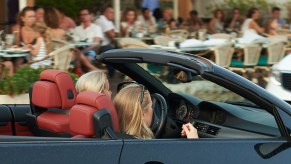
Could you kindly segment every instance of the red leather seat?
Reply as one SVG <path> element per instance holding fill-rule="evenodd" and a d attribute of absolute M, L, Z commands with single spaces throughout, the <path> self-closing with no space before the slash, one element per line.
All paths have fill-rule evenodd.
<path fill-rule="evenodd" d="M 32 91 L 32 104 L 35 108 L 36 112 L 36 120 L 38 128 L 44 130 L 55 133 L 71 133 L 69 126 L 69 116 L 66 114 L 71 107 L 75 105 L 76 99 L 76 92 L 73 80 L 66 72 L 58 70 L 46 70 L 41 73 L 40 77 L 40 81 L 34 83 Z M 57 109 L 62 112 L 56 112 L 58 111 L 49 109 Z"/>
<path fill-rule="evenodd" d="M 119 132 L 119 127 L 117 113 L 115 108 L 110 98 L 104 94 L 90 91 L 86 91 L 79 93 L 77 96 L 76 105 L 74 105 L 70 111 L 70 129 L 78 135 L 73 138 L 90 138 L 94 137 L 95 133 L 93 121 L 94 121 L 93 117 L 94 113 L 99 111 L 100 110 L 105 108 L 106 109 L 110 112 L 113 129 L 115 132 Z"/>

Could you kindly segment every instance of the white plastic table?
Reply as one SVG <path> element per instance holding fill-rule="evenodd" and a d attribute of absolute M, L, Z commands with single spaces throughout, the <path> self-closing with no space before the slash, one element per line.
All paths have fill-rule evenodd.
<path fill-rule="evenodd" d="M 8 58 L 13 57 L 11 58 L 20 57 L 25 57 L 29 55 L 29 52 L 19 53 L 14 53 L 0 52 L 0 57 L 10 57 Z"/>
<path fill-rule="evenodd" d="M 100 43 L 92 42 L 69 42 L 69 44 L 77 48 L 80 47 L 94 46 L 92 45 L 96 46 L 101 44 Z"/>

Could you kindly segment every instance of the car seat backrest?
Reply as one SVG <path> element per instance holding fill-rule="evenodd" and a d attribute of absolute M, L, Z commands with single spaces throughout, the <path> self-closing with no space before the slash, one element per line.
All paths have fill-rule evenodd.
<path fill-rule="evenodd" d="M 93 116 L 94 114 L 102 109 L 107 109 L 109 112 L 111 117 L 112 127 L 115 132 L 119 132 L 119 127 L 117 113 L 113 104 L 110 98 L 106 95 L 102 93 L 100 93 L 89 91 L 85 91 L 80 93 L 79 93 L 76 100 L 76 105 L 74 105 L 70 111 L 70 129 L 75 133 L 79 135 L 83 135 L 88 137 L 92 137 L 95 135 L 96 131 L 94 128 L 94 120 Z"/>
<path fill-rule="evenodd" d="M 69 110 L 74 104 L 75 106 L 76 98 L 76 92 L 74 84 L 71 78 L 66 72 L 57 70 L 46 70 L 41 73 L 40 77 L 40 81 L 36 82 L 33 86 L 32 95 L 32 103 L 37 106 L 44 108 L 57 108 L 65 110 Z"/>

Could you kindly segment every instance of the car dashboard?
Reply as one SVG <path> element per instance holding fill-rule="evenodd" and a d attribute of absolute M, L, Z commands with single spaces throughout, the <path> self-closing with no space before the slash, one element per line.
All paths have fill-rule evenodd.
<path fill-rule="evenodd" d="M 280 133 L 277 127 L 277 125 L 273 116 L 264 110 L 254 107 L 245 106 L 239 105 L 235 105 L 221 102 L 203 101 L 194 97 L 187 95 L 181 94 L 171 93 L 168 98 L 169 102 L 169 111 L 170 116 L 179 123 L 183 124 L 189 122 L 193 124 L 198 131 L 200 137 L 223 138 L 262 138 L 280 136 Z"/>

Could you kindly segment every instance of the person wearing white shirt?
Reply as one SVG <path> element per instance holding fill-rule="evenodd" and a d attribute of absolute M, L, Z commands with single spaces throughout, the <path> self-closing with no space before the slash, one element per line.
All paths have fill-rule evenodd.
<path fill-rule="evenodd" d="M 82 51 L 90 60 L 94 60 L 96 56 L 96 51 L 95 51 L 97 47 L 101 42 L 104 38 L 101 27 L 93 23 L 92 24 L 93 17 L 92 13 L 89 9 L 85 8 L 80 10 L 80 13 L 81 25 L 76 27 L 74 30 L 74 37 L 78 39 L 75 40 L 91 42 L 95 42 L 99 44 L 95 45 L 84 48 Z"/>
<path fill-rule="evenodd" d="M 147 32 L 152 33 L 156 32 L 156 30 L 157 26 L 155 18 L 151 15 L 150 10 L 147 8 L 143 8 L 142 11 L 142 15 L 139 15 L 138 18 L 138 22 L 139 20 L 142 24 L 147 30 Z"/>
<path fill-rule="evenodd" d="M 115 37 L 116 35 L 115 31 L 115 27 L 112 21 L 114 18 L 114 12 L 113 8 L 109 7 L 107 7 L 103 12 L 101 16 L 97 19 L 95 23 L 100 26 L 104 34 L 104 39 L 102 43 L 102 46 L 105 46 L 110 45 L 111 39 Z"/>
<path fill-rule="evenodd" d="M 102 14 L 95 22 L 96 24 L 100 26 L 103 32 L 104 36 L 104 37 L 101 48 L 101 52 L 106 52 L 106 51 L 114 49 L 111 45 L 111 41 L 116 35 L 116 30 L 114 25 L 112 21 L 114 18 L 114 11 L 112 7 L 106 7 L 102 13 Z M 109 77 L 113 77 L 115 72 L 114 68 L 108 67 L 108 73 Z"/>

